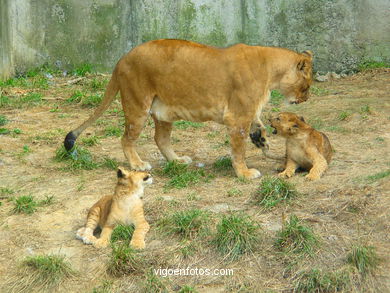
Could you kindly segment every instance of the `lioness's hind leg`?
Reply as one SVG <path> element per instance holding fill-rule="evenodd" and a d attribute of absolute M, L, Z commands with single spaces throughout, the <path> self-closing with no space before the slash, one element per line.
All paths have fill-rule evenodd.
<path fill-rule="evenodd" d="M 157 145 L 160 151 L 163 155 L 168 161 L 173 161 L 175 160 L 184 163 L 188 164 L 192 162 L 191 157 L 185 156 L 179 157 L 174 151 L 172 147 L 170 139 L 172 128 L 172 123 L 168 122 L 160 121 L 153 115 L 155 126 L 155 134 L 154 138 Z"/>
<path fill-rule="evenodd" d="M 135 148 L 135 142 L 139 136 L 146 121 L 151 103 L 151 99 L 147 98 L 143 100 L 141 98 L 142 104 L 136 97 L 136 95 L 129 94 L 129 90 L 121 90 L 122 104 L 125 116 L 125 132 L 123 136 L 121 141 L 124 153 L 132 169 L 143 171 L 144 170 L 151 170 L 151 165 L 147 162 L 142 161 L 137 152 Z"/>

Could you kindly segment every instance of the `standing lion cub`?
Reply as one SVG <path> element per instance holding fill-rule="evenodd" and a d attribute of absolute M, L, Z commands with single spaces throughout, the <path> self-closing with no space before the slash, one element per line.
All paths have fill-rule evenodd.
<path fill-rule="evenodd" d="M 286 163 L 285 170 L 278 175 L 281 177 L 291 177 L 295 172 L 298 167 L 308 170 L 310 172 L 306 175 L 306 179 L 313 180 L 319 179 L 327 168 L 332 156 L 332 149 L 329 140 L 325 134 L 314 129 L 310 125 L 306 124 L 304 118 L 293 113 L 287 112 L 282 112 L 270 119 L 271 125 L 274 129 L 273 133 L 277 135 L 277 133 L 286 138 Z"/>
<path fill-rule="evenodd" d="M 130 245 L 135 248 L 141 249 L 145 248 L 145 235 L 149 230 L 149 226 L 144 216 L 143 203 L 141 199 L 144 189 L 144 185 L 152 183 L 152 178 L 148 172 L 128 171 L 120 167 L 117 172 L 118 182 L 115 189 L 114 195 L 109 195 L 102 197 L 99 201 L 95 203 L 89 211 L 85 227 L 81 228 L 77 231 L 76 238 L 80 239 L 86 244 L 92 244 L 98 248 L 106 247 L 109 244 L 112 232 L 116 225 L 121 223 L 126 224 L 134 224 L 135 228 Z M 102 229 L 100 238 L 98 239 L 92 234 L 98 226 Z"/>

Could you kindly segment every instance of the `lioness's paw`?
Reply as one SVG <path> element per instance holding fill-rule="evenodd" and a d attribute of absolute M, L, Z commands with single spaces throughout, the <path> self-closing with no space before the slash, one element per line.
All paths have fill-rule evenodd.
<path fill-rule="evenodd" d="M 151 170 L 152 168 L 150 164 L 151 163 L 141 161 L 140 163 L 136 164 L 131 164 L 131 167 L 136 170 L 139 171 L 144 171 Z"/>
<path fill-rule="evenodd" d="M 308 180 L 312 181 L 320 179 L 320 176 L 319 175 L 308 173 L 310 174 L 308 174 L 304 177 Z"/>
<path fill-rule="evenodd" d="M 181 156 L 183 157 L 179 157 L 177 161 L 181 163 L 190 164 L 192 163 L 192 159 L 190 157 L 186 156 Z"/>
<path fill-rule="evenodd" d="M 145 247 L 145 242 L 143 241 L 131 241 L 130 244 L 133 248 L 138 249 L 144 249 Z"/>
<path fill-rule="evenodd" d="M 249 169 L 238 174 L 237 175 L 238 177 L 242 177 L 249 180 L 252 179 L 254 179 L 260 177 L 261 175 L 260 171 L 257 170 L 257 169 L 251 168 L 253 169 Z"/>
<path fill-rule="evenodd" d="M 108 241 L 104 239 L 100 238 L 101 239 L 98 239 L 93 243 L 94 247 L 99 248 L 104 248 L 108 246 Z"/>

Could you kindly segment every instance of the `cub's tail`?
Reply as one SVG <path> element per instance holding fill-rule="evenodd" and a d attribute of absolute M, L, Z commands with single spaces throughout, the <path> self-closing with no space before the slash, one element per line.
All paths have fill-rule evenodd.
<path fill-rule="evenodd" d="M 67 151 L 70 151 L 74 146 L 76 140 L 79 135 L 88 127 L 100 117 L 103 113 L 110 105 L 116 96 L 119 90 L 119 84 L 116 76 L 116 72 L 114 71 L 106 89 L 103 99 L 101 103 L 95 111 L 92 116 L 91 116 L 82 124 L 77 128 L 69 132 L 66 136 L 64 142 L 64 146 Z"/>

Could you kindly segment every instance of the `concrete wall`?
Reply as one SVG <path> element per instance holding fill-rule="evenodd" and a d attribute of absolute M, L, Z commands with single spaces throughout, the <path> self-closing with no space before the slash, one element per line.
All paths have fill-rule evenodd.
<path fill-rule="evenodd" d="M 225 46 L 240 42 L 255 45 L 281 46 L 300 51 L 310 49 L 315 53 L 315 71 L 348 71 L 354 69 L 362 60 L 390 61 L 390 0 L 211 0 L 32 0 L 0 0 L 1 29 L 0 34 L 0 77 L 46 63 L 63 68 L 67 68 L 84 62 L 95 64 L 100 71 L 111 71 L 118 59 L 135 45 L 152 39 L 163 38 L 182 38 L 219 46 Z"/>

